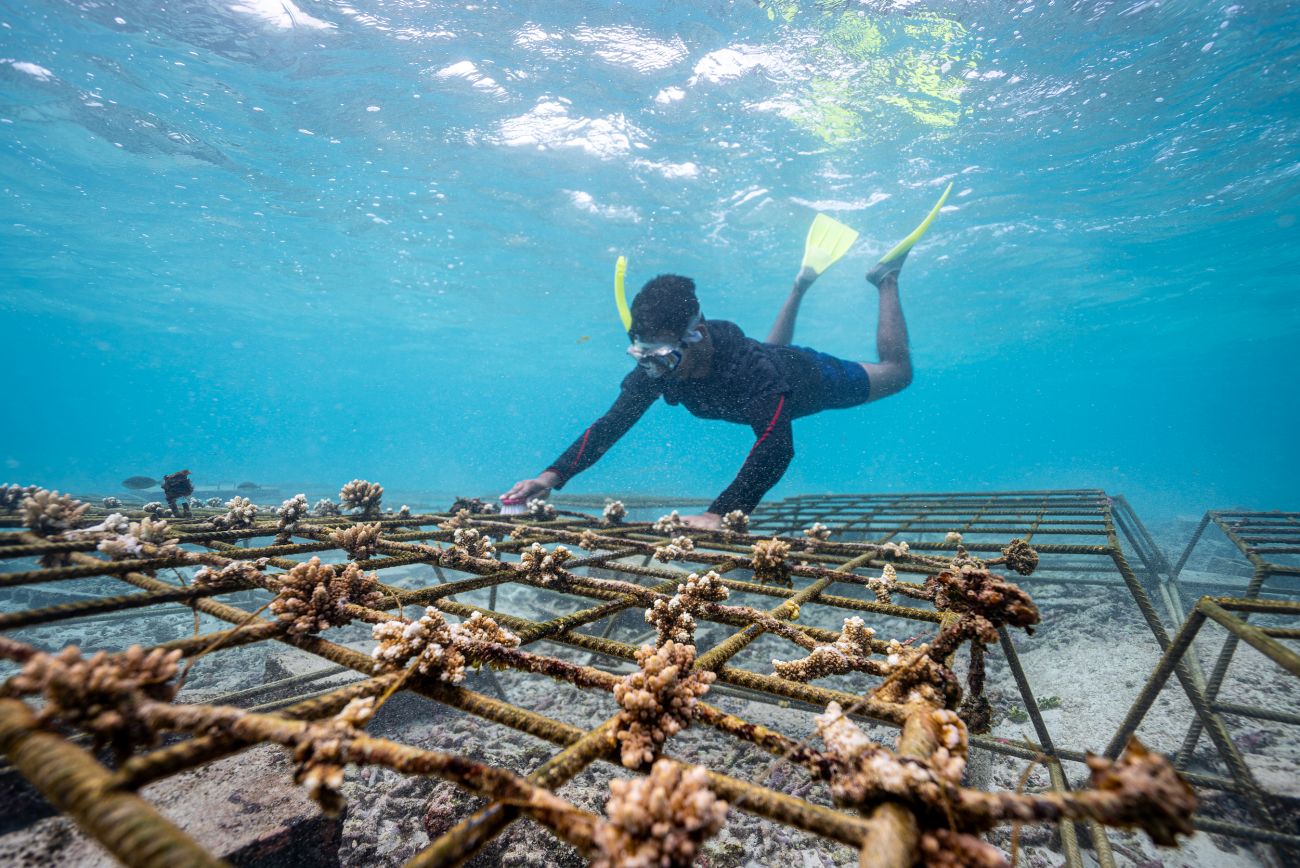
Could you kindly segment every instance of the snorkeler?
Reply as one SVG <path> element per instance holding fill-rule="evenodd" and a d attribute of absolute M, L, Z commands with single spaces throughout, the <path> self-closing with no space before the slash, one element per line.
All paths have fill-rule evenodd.
<path fill-rule="evenodd" d="M 749 425 L 757 437 L 735 479 L 702 514 L 683 517 L 688 526 L 708 530 L 719 529 L 722 515 L 734 510 L 750 513 L 766 493 L 782 477 L 794 455 L 792 420 L 826 410 L 848 408 L 888 397 L 906 388 L 913 380 L 907 330 L 899 297 L 898 276 L 909 251 L 934 219 L 949 194 L 947 190 L 920 226 L 876 264 L 865 276 L 880 291 L 876 346 L 879 363 L 846 361 L 809 348 L 790 345 L 801 300 L 818 276 L 847 250 L 858 233 L 820 214 L 810 233 L 804 263 L 765 343 L 749 338 L 733 322 L 704 319 L 691 278 L 663 274 L 644 284 L 628 312 L 621 293 L 622 259 L 615 286 L 631 342 L 628 352 L 638 364 L 622 381 L 621 391 L 613 406 L 538 477 L 519 481 L 500 498 L 508 506 L 546 495 L 592 465 L 622 437 L 661 395 L 670 405 L 682 404 L 695 416 Z"/>

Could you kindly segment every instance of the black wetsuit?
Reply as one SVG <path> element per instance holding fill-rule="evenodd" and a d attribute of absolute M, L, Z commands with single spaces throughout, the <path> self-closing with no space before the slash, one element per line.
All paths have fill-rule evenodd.
<path fill-rule="evenodd" d="M 628 431 L 661 394 L 670 405 L 683 404 L 693 415 L 749 425 L 755 431 L 756 441 L 734 481 L 714 500 L 709 511 L 720 515 L 738 509 L 749 513 L 784 473 L 794 455 L 791 420 L 827 409 L 855 406 L 869 399 L 870 385 L 866 371 L 859 363 L 841 360 L 808 348 L 765 344 L 745 336 L 739 327 L 729 321 L 709 320 L 707 325 L 714 352 L 709 375 L 698 379 L 652 378 L 639 366 L 623 379 L 620 395 L 609 411 L 589 427 L 548 469 L 559 476 L 558 490 L 573 476 L 591 466 Z"/>

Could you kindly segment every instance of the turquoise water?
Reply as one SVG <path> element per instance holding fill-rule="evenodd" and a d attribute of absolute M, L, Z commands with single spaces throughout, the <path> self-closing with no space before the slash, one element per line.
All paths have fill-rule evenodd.
<path fill-rule="evenodd" d="M 480 3 L 240 1 L 0 3 L 0 316 L 7 352 L 0 476 L 14 482 L 112 494 L 123 477 L 191 468 L 200 487 L 222 479 L 331 488 L 359 475 L 397 489 L 491 495 L 540 470 L 610 403 L 629 363 L 610 292 L 614 257 L 627 254 L 631 285 L 668 270 L 697 279 L 705 313 L 764 336 L 798 268 L 806 226 L 820 209 L 862 231 L 857 247 L 817 283 L 804 306 L 796 341 L 841 356 L 874 359 L 875 295 L 861 275 L 954 182 L 948 208 L 909 260 L 902 282 L 917 378 L 909 390 L 879 403 L 796 422 L 796 462 L 770 497 L 809 492 L 1096 487 L 1128 495 L 1141 514 L 1198 513 L 1209 507 L 1300 507 L 1296 401 L 1300 190 L 1300 7 L 1285 2 L 791 3 Z M 712 496 L 733 478 L 752 434 L 660 404 L 608 456 L 567 490 Z"/>

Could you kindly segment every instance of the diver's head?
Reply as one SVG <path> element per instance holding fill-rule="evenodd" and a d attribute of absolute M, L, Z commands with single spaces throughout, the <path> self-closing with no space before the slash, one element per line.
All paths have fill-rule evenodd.
<path fill-rule="evenodd" d="M 677 275 L 660 275 L 645 284 L 635 298 L 631 307 L 632 323 L 629 333 L 632 343 L 627 351 L 649 375 L 655 378 L 678 372 L 683 362 L 706 336 L 706 329 L 695 292 L 695 283 L 689 278 Z M 684 371 L 693 367 L 688 363 Z"/>

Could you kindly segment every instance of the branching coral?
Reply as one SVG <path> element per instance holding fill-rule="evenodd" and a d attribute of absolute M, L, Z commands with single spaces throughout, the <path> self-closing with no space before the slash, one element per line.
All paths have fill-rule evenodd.
<path fill-rule="evenodd" d="M 621 524 L 625 519 L 627 514 L 627 510 L 622 502 L 618 500 L 612 500 L 607 502 L 602 513 L 605 523 L 609 525 L 614 525 Z"/>
<path fill-rule="evenodd" d="M 344 607 L 350 603 L 365 606 L 374 606 L 381 602 L 382 596 L 375 576 L 364 572 L 352 562 L 342 566 L 322 564 L 318 557 L 313 557 L 310 561 L 296 565 L 283 576 L 278 594 L 270 604 L 270 611 L 276 615 L 292 636 L 313 634 L 326 627 L 346 625 L 351 620 Z"/>
<path fill-rule="evenodd" d="M 653 530 L 659 533 L 670 534 L 676 533 L 687 527 L 676 509 L 669 514 L 661 517 L 654 522 L 652 526 Z"/>
<path fill-rule="evenodd" d="M 343 486 L 339 493 L 339 501 L 342 508 L 356 510 L 365 516 L 373 515 L 379 512 L 384 489 L 381 485 L 358 479 L 354 479 Z"/>
<path fill-rule="evenodd" d="M 721 519 L 721 525 L 723 530 L 729 534 L 747 534 L 749 529 L 749 516 L 740 510 L 734 510 L 725 514 Z"/>
<path fill-rule="evenodd" d="M 1028 576 L 1032 574 L 1039 564 L 1039 555 L 1029 544 L 1026 540 L 1018 538 L 1013 540 L 1001 551 L 1007 567 L 1021 575 Z"/>
<path fill-rule="evenodd" d="M 696 622 L 693 614 L 704 602 L 719 602 L 726 599 L 729 593 L 716 572 L 710 571 L 703 576 L 693 573 L 689 575 L 686 582 L 678 585 L 677 593 L 669 599 L 658 598 L 645 613 L 645 620 L 656 628 L 657 644 L 661 646 L 670 641 L 682 644 L 693 644 Z"/>
<path fill-rule="evenodd" d="M 533 537 L 545 535 L 539 529 L 528 525 L 520 525 L 517 526 L 503 538 L 507 541 L 514 542 L 526 542 Z"/>
<path fill-rule="evenodd" d="M 0 510 L 7 512 L 14 512 L 21 507 L 24 499 L 33 495 L 42 490 L 37 486 L 22 486 L 15 484 L 0 485 Z"/>
<path fill-rule="evenodd" d="M 960 787 L 968 752 L 966 729 L 959 717 L 948 709 L 913 706 L 904 725 L 896 752 L 871 742 L 833 701 L 816 722 L 828 752 L 810 766 L 815 774 L 830 777 L 832 795 L 839 804 L 866 810 L 889 800 L 905 805 L 922 826 L 921 856 L 925 866 L 985 866 L 992 853 L 973 836 L 1000 822 L 1094 819 L 1111 826 L 1136 826 L 1146 832 L 1157 845 L 1175 846 L 1177 834 L 1192 834 L 1191 816 L 1197 803 L 1194 794 L 1165 758 L 1148 752 L 1135 740 L 1118 762 L 1089 756 L 1093 790 L 1028 795 L 984 792 Z"/>
<path fill-rule="evenodd" d="M 184 469 L 171 474 L 164 475 L 161 481 L 161 488 L 173 516 L 183 515 L 188 518 L 190 514 L 190 504 L 188 499 L 194 492 L 194 486 L 190 479 L 191 471 Z"/>
<path fill-rule="evenodd" d="M 405 666 L 410 659 L 418 657 L 417 671 L 423 674 L 436 674 L 443 680 L 457 683 L 464 678 L 464 657 L 454 650 L 451 629 L 441 612 L 430 605 L 416 622 L 399 618 L 374 625 L 371 636 L 379 643 L 373 650 L 371 656 L 376 662 L 376 671 Z M 449 658 L 449 651 L 455 656 Z"/>
<path fill-rule="evenodd" d="M 166 508 L 162 502 L 156 501 L 146 502 L 142 507 L 142 511 L 151 516 L 157 518 L 162 516 Z"/>
<path fill-rule="evenodd" d="M 551 586 L 563 580 L 562 566 L 573 556 L 565 546 L 557 546 L 549 552 L 538 543 L 533 543 L 530 547 L 522 552 L 520 556 L 519 571 L 546 586 Z"/>
<path fill-rule="evenodd" d="M 681 535 L 672 538 L 669 544 L 656 547 L 654 551 L 654 559 L 667 563 L 673 560 L 682 559 L 695 550 L 694 542 L 689 536 Z"/>
<path fill-rule="evenodd" d="M 943 542 L 947 545 L 960 545 L 963 541 L 963 536 L 960 532 L 954 531 L 949 531 L 945 536 Z"/>
<path fill-rule="evenodd" d="M 695 618 L 705 603 L 719 603 L 726 599 L 729 592 L 718 573 L 708 569 L 706 574 L 691 573 L 681 585 L 677 585 L 677 593 L 670 599 L 656 599 L 653 606 L 646 609 L 646 623 L 653 624 L 661 645 L 670 641 L 692 646 L 695 640 Z"/>
<path fill-rule="evenodd" d="M 21 503 L 23 521 L 33 534 L 43 537 L 49 537 L 75 527 L 89 508 L 89 504 L 78 500 L 70 495 L 62 495 L 58 492 L 41 489 L 37 489 L 25 496 Z"/>
<path fill-rule="evenodd" d="M 926 868 L 1009 868 L 1009 864 L 1001 851 L 997 848 L 974 835 L 956 832 L 945 828 L 933 828 L 922 833 L 919 846 L 920 864 Z"/>
<path fill-rule="evenodd" d="M 967 760 L 967 740 L 965 726 L 954 712 L 944 709 L 916 709 L 912 726 L 920 726 L 927 733 L 932 750 L 924 761 L 913 758 L 905 759 L 869 739 L 844 713 L 838 702 L 832 701 L 824 714 L 815 718 L 817 731 L 827 746 L 826 758 L 830 760 L 831 794 L 838 804 L 861 808 L 887 796 L 906 801 L 940 805 L 950 790 L 960 784 Z"/>
<path fill-rule="evenodd" d="M 818 543 L 827 541 L 832 534 L 831 529 L 820 522 L 814 522 L 811 526 L 803 530 L 803 534 L 805 538 L 804 550 L 810 553 L 816 551 Z"/>
<path fill-rule="evenodd" d="M 666 740 L 689 725 L 694 704 L 706 693 L 716 676 L 711 671 L 691 671 L 695 658 L 695 646 L 669 641 L 657 649 L 644 645 L 635 653 L 640 670 L 624 677 L 614 688 L 614 697 L 623 710 L 614 718 L 613 739 L 619 745 L 623 766 L 634 769 L 652 761 Z"/>
<path fill-rule="evenodd" d="M 192 585 L 197 588 L 209 589 L 242 587 L 251 584 L 260 587 L 266 587 L 268 583 L 260 568 L 266 565 L 267 559 L 260 559 L 256 562 L 240 561 L 233 561 L 216 570 L 206 565 L 197 570 L 192 579 Z"/>
<path fill-rule="evenodd" d="M 1091 774 L 1091 782 L 1097 796 L 1095 817 L 1108 825 L 1140 828 L 1157 844 L 1163 846 L 1177 846 L 1177 835 L 1194 835 L 1191 817 L 1197 806 L 1197 796 L 1165 757 L 1147 750 L 1136 738 L 1132 738 L 1117 762 L 1089 754 L 1087 761 Z"/>
<path fill-rule="evenodd" d="M 322 498 L 317 501 L 312 510 L 315 515 L 321 517 L 326 517 L 337 516 L 341 514 L 341 510 L 338 504 L 328 498 Z M 210 501 L 208 505 L 213 505 Z"/>
<path fill-rule="evenodd" d="M 602 540 L 600 536 L 589 529 L 585 529 L 581 532 L 578 544 L 579 547 L 587 551 L 593 551 L 600 548 Z"/>
<path fill-rule="evenodd" d="M 794 681 L 805 682 L 818 678 L 855 671 L 862 671 L 877 674 L 887 674 L 890 670 L 889 664 L 869 659 L 873 649 L 874 630 L 865 626 L 864 621 L 856 616 L 845 619 L 839 637 L 832 643 L 817 646 L 806 658 L 787 662 L 774 659 L 772 663 L 778 676 Z M 902 646 L 898 645 L 896 649 L 891 646 L 890 652 L 902 652 Z"/>
<path fill-rule="evenodd" d="M 960 542 L 957 546 L 955 554 L 951 561 L 951 569 L 955 571 L 967 572 L 974 571 L 983 571 L 987 569 L 985 562 L 979 558 L 971 554 Z"/>
<path fill-rule="evenodd" d="M 63 537 L 67 539 L 81 540 L 90 539 L 99 539 L 109 535 L 125 534 L 130 532 L 131 523 L 127 517 L 120 513 L 111 513 L 98 524 L 64 532 Z"/>
<path fill-rule="evenodd" d="M 259 509 L 247 498 L 236 495 L 225 504 L 228 511 L 223 515 L 216 516 L 211 519 L 212 526 L 222 530 L 236 529 L 250 527 L 254 525 Z"/>
<path fill-rule="evenodd" d="M 291 540 L 291 535 L 296 531 L 298 522 L 308 514 L 309 508 L 305 495 L 300 493 L 282 502 L 276 513 L 278 518 L 277 533 L 274 544 L 281 545 L 288 544 Z"/>
<path fill-rule="evenodd" d="M 472 515 L 487 514 L 493 514 L 499 512 L 499 506 L 476 497 L 472 498 L 456 497 L 449 511 L 454 514 L 463 510 Z"/>
<path fill-rule="evenodd" d="M 223 503 L 221 498 L 217 496 L 208 497 L 204 503 L 208 508 L 219 508 Z"/>
<path fill-rule="evenodd" d="M 657 636 L 657 645 L 661 646 L 669 641 L 685 644 L 694 644 L 695 621 L 678 594 L 669 599 L 656 599 L 651 607 L 645 611 L 645 620 L 656 628 Z"/>
<path fill-rule="evenodd" d="M 475 660 L 474 650 L 475 642 L 516 648 L 521 643 L 518 637 L 478 611 L 462 624 L 449 625 L 440 611 L 430 605 L 421 618 L 412 622 L 400 618 L 381 623 L 373 627 L 372 636 L 379 643 L 372 652 L 377 671 L 403 667 L 412 659 L 418 659 L 415 668 L 420 674 L 434 676 L 451 683 L 458 683 L 464 679 L 466 662 Z"/>
<path fill-rule="evenodd" d="M 111 531 L 113 535 L 107 536 L 99 541 L 97 549 L 115 560 L 139 558 L 170 558 L 181 554 L 182 550 L 178 547 L 179 537 L 171 537 L 172 531 L 166 520 L 145 516 L 139 523 L 131 523 L 126 527 Z M 113 518 L 121 518 L 124 524 L 125 518 L 115 514 L 103 523 L 106 527 Z"/>
<path fill-rule="evenodd" d="M 790 568 L 786 561 L 790 551 L 790 544 L 774 537 L 770 540 L 762 540 L 753 544 L 751 563 L 755 578 L 761 582 L 791 585 Z"/>
<path fill-rule="evenodd" d="M 655 762 L 647 776 L 637 780 L 615 779 L 610 782 L 610 796 L 605 808 L 609 821 L 598 825 L 594 837 L 598 853 L 591 861 L 592 868 L 629 868 L 633 866 L 681 868 L 692 865 L 703 843 L 720 831 L 725 822 L 729 804 L 716 797 L 708 787 L 708 775 L 704 767 L 696 766 L 685 769 L 665 758 Z"/>
<path fill-rule="evenodd" d="M 547 521 L 555 518 L 557 514 L 555 507 L 550 504 L 543 498 L 534 498 L 527 501 L 526 507 L 527 513 L 531 518 L 541 521 Z"/>
<path fill-rule="evenodd" d="M 493 619 L 480 612 L 473 612 L 467 620 L 452 627 L 453 635 L 478 642 L 509 647 L 517 647 L 520 643 L 520 638 L 506 628 L 502 627 Z"/>
<path fill-rule="evenodd" d="M 892 559 L 899 559 L 909 554 L 910 546 L 906 541 L 896 542 L 885 542 L 880 546 L 881 554 L 885 557 Z"/>
<path fill-rule="evenodd" d="M 934 605 L 940 611 L 954 611 L 963 615 L 955 629 L 942 631 L 935 645 L 936 656 L 943 657 L 955 650 L 957 644 L 968 638 L 984 643 L 997 641 L 996 627 L 1003 625 L 1024 628 L 1032 633 L 1032 626 L 1040 621 L 1039 612 L 1027 594 L 1017 586 L 983 570 L 963 570 L 957 572 L 945 571 L 927 579 L 926 586 L 934 592 Z"/>
<path fill-rule="evenodd" d="M 122 503 L 119 498 L 112 496 L 107 496 L 102 499 L 102 506 L 107 509 L 116 509 L 121 507 Z"/>
<path fill-rule="evenodd" d="M 356 560 L 365 560 L 378 553 L 381 539 L 381 523 L 369 523 L 355 524 L 332 531 L 329 535 L 330 541 L 337 546 L 347 551 L 350 557 Z"/>
<path fill-rule="evenodd" d="M 293 755 L 296 766 L 294 780 L 305 787 L 310 798 L 317 802 L 326 816 L 337 816 L 346 804 L 342 794 L 346 750 L 350 741 L 359 735 L 374 713 L 374 697 L 352 699 L 335 717 L 327 721 L 310 724 L 294 738 Z"/>
<path fill-rule="evenodd" d="M 678 585 L 677 594 L 689 607 L 694 607 L 701 602 L 721 602 L 728 598 L 729 592 L 718 573 L 711 570 L 702 576 L 695 573 L 689 574 L 685 582 Z"/>
<path fill-rule="evenodd" d="M 136 706 L 142 698 L 169 702 L 176 693 L 175 677 L 181 652 L 156 649 L 147 652 L 134 644 L 125 653 L 110 655 L 102 651 L 85 660 L 77 647 L 71 645 L 56 655 L 38 653 L 29 659 L 22 670 L 7 683 L 8 689 L 17 694 L 42 694 L 46 703 L 36 715 L 43 723 L 60 723 L 79 727 L 91 733 L 98 744 L 109 744 L 119 757 L 128 755 L 135 746 L 153 744 L 156 734 L 136 713 Z"/>
<path fill-rule="evenodd" d="M 866 580 L 867 587 L 873 591 L 878 601 L 884 603 L 891 603 L 891 595 L 896 586 L 897 578 L 897 573 L 892 564 L 883 564 L 881 577 L 873 577 Z"/>
<path fill-rule="evenodd" d="M 490 538 L 474 528 L 457 528 L 453 534 L 454 545 L 459 550 L 459 554 L 465 557 L 479 559 L 495 558 L 497 553 Z"/>
<path fill-rule="evenodd" d="M 471 525 L 472 517 L 471 512 L 467 509 L 459 509 L 454 512 L 451 517 L 439 523 L 438 527 L 442 530 L 454 530 L 458 528 L 467 527 Z"/>
<path fill-rule="evenodd" d="M 807 539 L 823 542 L 830 538 L 832 532 L 830 528 L 819 522 L 816 522 L 802 532 Z"/>

